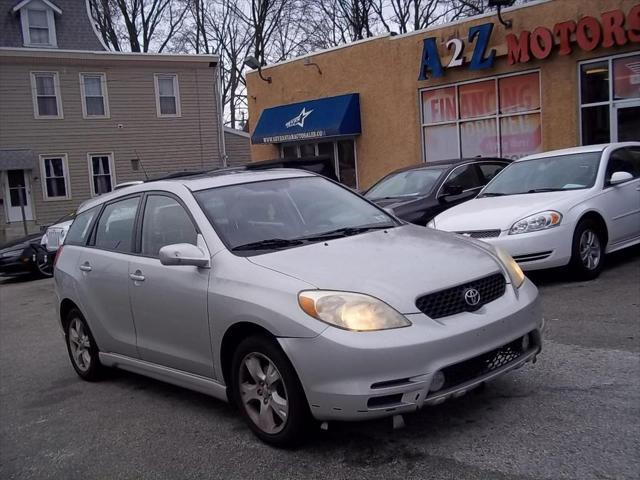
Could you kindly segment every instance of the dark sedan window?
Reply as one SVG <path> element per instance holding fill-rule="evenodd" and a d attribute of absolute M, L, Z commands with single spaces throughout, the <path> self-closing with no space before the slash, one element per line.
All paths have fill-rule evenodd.
<path fill-rule="evenodd" d="M 482 182 L 480 178 L 475 164 L 469 164 L 455 168 L 449 177 L 443 185 L 443 191 L 445 191 L 451 187 L 461 187 L 463 191 L 470 190 L 482 186 Z"/>
<path fill-rule="evenodd" d="M 485 183 L 489 182 L 492 179 L 502 170 L 508 165 L 504 163 L 480 163 L 479 166 L 481 171 L 484 178 Z"/>
<path fill-rule="evenodd" d="M 365 195 L 369 200 L 375 200 L 385 198 L 393 198 L 426 195 L 431 191 L 445 170 L 444 168 L 425 168 L 423 169 L 408 170 L 389 175 L 371 188 Z"/>

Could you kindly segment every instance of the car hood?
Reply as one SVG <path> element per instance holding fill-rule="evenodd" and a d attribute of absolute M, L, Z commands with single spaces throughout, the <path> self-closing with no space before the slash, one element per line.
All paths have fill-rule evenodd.
<path fill-rule="evenodd" d="M 0 251 L 6 250 L 10 250 L 22 244 L 34 243 L 37 244 L 42 237 L 43 233 L 35 233 L 24 237 L 11 241 L 0 246 Z"/>
<path fill-rule="evenodd" d="M 497 230 L 508 230 L 514 223 L 523 218 L 542 211 L 554 209 L 564 213 L 567 207 L 581 201 L 586 195 L 587 190 L 577 190 L 573 191 L 550 192 L 477 198 L 454 207 L 442 213 L 435 217 L 435 225 L 438 230 L 452 231 Z"/>
<path fill-rule="evenodd" d="M 320 289 L 348 291 L 363 293 L 379 298 L 404 314 L 419 312 L 414 302 L 419 296 L 453 286 L 500 271 L 500 266 L 494 258 L 479 247 L 464 239 L 453 235 L 413 225 L 405 225 L 384 231 L 374 231 L 363 234 L 303 246 L 248 258 L 254 263 L 299 279 L 311 284 Z"/>

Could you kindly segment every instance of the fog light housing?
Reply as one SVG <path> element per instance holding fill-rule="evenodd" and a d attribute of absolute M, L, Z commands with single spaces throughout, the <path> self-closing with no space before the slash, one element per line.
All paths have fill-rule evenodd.
<path fill-rule="evenodd" d="M 525 352 L 529 349 L 530 345 L 530 341 L 529 334 L 526 334 L 522 337 L 521 342 L 521 348 L 523 352 Z"/>
<path fill-rule="evenodd" d="M 434 392 L 438 391 L 443 388 L 443 387 L 445 383 L 445 376 L 443 372 L 442 371 L 438 371 L 433 375 L 429 391 Z"/>

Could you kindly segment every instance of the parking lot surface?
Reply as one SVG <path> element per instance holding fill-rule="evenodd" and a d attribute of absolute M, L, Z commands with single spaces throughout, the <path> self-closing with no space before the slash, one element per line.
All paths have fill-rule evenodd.
<path fill-rule="evenodd" d="M 306 444 L 293 451 L 278 450 L 259 443 L 230 406 L 206 396 L 129 373 L 113 371 L 100 383 L 85 383 L 78 378 L 70 365 L 56 318 L 52 280 L 0 280 L 0 479 L 226 478 L 261 479 L 313 478 L 332 479 L 377 478 L 456 479 L 638 479 L 640 472 L 640 248 L 611 257 L 601 278 L 587 283 L 573 283 L 556 271 L 531 276 L 541 290 L 547 324 L 544 350 L 538 361 L 489 384 L 483 391 L 405 417 L 406 428 L 393 431 L 389 420 L 355 424 L 331 424 L 327 432 L 317 432 Z"/>

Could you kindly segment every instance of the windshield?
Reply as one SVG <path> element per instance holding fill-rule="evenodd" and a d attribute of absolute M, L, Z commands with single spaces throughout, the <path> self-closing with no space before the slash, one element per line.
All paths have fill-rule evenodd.
<path fill-rule="evenodd" d="M 425 195 L 431 191 L 439 178 L 445 170 L 444 168 L 429 168 L 425 169 L 409 170 L 389 175 L 371 188 L 365 195 L 368 199 L 375 200 L 389 198 L 405 197 Z"/>
<path fill-rule="evenodd" d="M 587 152 L 526 160 L 515 162 L 506 168 L 491 181 L 478 197 L 533 193 L 551 191 L 571 190 L 589 188 L 594 185 L 600 161 L 601 152 Z"/>
<path fill-rule="evenodd" d="M 294 247 L 311 242 L 355 234 L 374 229 L 394 227 L 398 224 L 393 218 L 349 191 L 322 177 L 300 177 L 226 186 L 195 192 L 194 195 L 221 238 L 232 251 L 261 253 L 265 250 Z"/>

